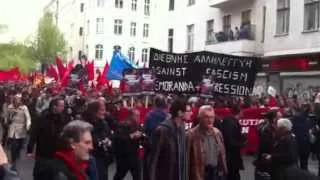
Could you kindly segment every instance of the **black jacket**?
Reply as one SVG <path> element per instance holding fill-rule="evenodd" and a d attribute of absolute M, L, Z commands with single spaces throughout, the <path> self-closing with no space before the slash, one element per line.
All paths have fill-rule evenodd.
<path fill-rule="evenodd" d="M 117 157 L 117 162 L 122 162 L 132 164 L 138 163 L 139 162 L 139 158 L 138 153 L 139 145 L 144 145 L 146 141 L 146 138 L 144 137 L 134 140 L 130 138 L 130 134 L 131 134 L 139 130 L 139 131 L 143 132 L 142 128 L 138 127 L 140 126 L 135 127 L 131 127 L 130 125 L 125 122 L 121 124 L 120 124 L 115 134 L 114 144 L 116 159 Z"/>
<path fill-rule="evenodd" d="M 263 154 L 271 154 L 271 153 L 275 139 L 275 130 L 269 122 L 265 122 L 261 124 L 260 124 L 258 128 L 258 132 L 260 137 L 260 142 L 257 154 L 257 158 L 254 163 L 257 169 L 262 171 L 271 173 L 271 163 L 267 161 L 263 158 Z"/>
<path fill-rule="evenodd" d="M 241 149 L 244 145 L 244 141 L 242 137 L 241 130 L 241 125 L 240 125 L 238 120 L 231 116 L 229 116 L 224 119 L 222 123 L 222 132 L 223 134 L 226 151 L 228 167 L 228 169 L 232 169 L 239 170 L 244 168 L 243 161 L 241 157 Z"/>
<path fill-rule="evenodd" d="M 59 136 L 63 128 L 68 122 L 64 115 L 58 114 L 54 114 L 50 112 L 47 110 L 42 113 L 41 117 L 34 122 L 31 127 L 31 134 L 27 149 L 28 154 L 33 152 L 34 145 L 36 145 L 36 157 L 39 158 L 52 158 L 54 154 L 54 152 L 58 149 L 59 145 Z"/>
<path fill-rule="evenodd" d="M 285 174 L 284 172 L 289 168 L 295 167 L 297 165 L 298 161 L 298 154 L 296 141 L 294 135 L 290 134 L 287 135 L 282 137 L 281 137 L 275 141 L 271 155 L 272 169 L 272 179 L 275 180 L 282 180 Z"/>
<path fill-rule="evenodd" d="M 112 144 L 109 146 L 107 142 L 105 140 L 111 141 L 111 143 L 112 143 L 113 137 L 111 130 L 108 124 L 105 120 L 95 120 L 93 121 L 87 121 L 89 122 L 93 125 L 93 129 L 92 133 L 94 149 L 92 152 L 92 155 L 96 158 L 101 158 L 105 160 L 110 164 L 113 158 L 112 155 L 113 151 Z"/>
<path fill-rule="evenodd" d="M 41 166 L 38 166 L 37 173 L 37 179 L 42 180 L 78 180 L 68 168 L 64 161 L 59 159 L 45 159 L 47 160 L 42 160 Z"/>
<path fill-rule="evenodd" d="M 292 121 L 293 125 L 293 133 L 295 134 L 299 150 L 299 153 L 305 154 L 303 153 L 309 153 L 311 150 L 311 145 L 309 131 L 310 131 L 312 127 L 312 123 L 308 113 L 299 113 L 297 116 L 293 117 Z"/>

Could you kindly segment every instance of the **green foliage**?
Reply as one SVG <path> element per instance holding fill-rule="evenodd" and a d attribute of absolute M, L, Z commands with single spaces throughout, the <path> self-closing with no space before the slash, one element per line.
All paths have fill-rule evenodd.
<path fill-rule="evenodd" d="M 57 27 L 54 22 L 53 16 L 50 12 L 46 12 L 39 22 L 38 31 L 36 41 L 33 45 L 35 48 L 35 54 L 37 58 L 42 63 L 50 63 L 54 62 L 57 55 L 61 56 L 65 56 L 66 52 L 67 54 L 66 47 L 66 42 L 62 34 Z"/>
<path fill-rule="evenodd" d="M 5 70 L 16 67 L 19 67 L 21 71 L 25 73 L 29 72 L 34 69 L 36 65 L 36 61 L 33 55 L 34 51 L 35 50 L 31 47 L 25 46 L 24 44 L 18 43 L 12 43 L 8 44 L 0 44 L 0 68 L 1 70 Z"/>

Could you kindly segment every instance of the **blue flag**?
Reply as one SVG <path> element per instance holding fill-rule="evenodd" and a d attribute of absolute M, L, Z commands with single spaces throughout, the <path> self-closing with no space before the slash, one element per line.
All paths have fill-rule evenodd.
<path fill-rule="evenodd" d="M 133 63 L 118 50 L 115 50 L 113 53 L 113 58 L 112 56 L 111 62 L 108 73 L 106 78 L 109 80 L 122 80 L 123 78 L 123 71 L 129 69 L 134 69 L 138 67 Z"/>

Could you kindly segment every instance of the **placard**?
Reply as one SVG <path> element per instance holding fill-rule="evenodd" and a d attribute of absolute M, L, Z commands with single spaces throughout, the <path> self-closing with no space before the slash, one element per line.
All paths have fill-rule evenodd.
<path fill-rule="evenodd" d="M 141 79 L 141 71 L 133 69 L 131 70 L 126 70 L 124 73 L 124 79 L 122 80 L 123 86 L 123 90 L 122 92 L 124 96 L 136 96 L 141 94 L 141 87 L 140 83 Z"/>
<path fill-rule="evenodd" d="M 140 72 L 141 70 L 141 86 L 142 94 L 147 95 L 153 95 L 155 93 L 154 89 L 155 85 L 156 77 L 152 69 L 139 69 Z"/>

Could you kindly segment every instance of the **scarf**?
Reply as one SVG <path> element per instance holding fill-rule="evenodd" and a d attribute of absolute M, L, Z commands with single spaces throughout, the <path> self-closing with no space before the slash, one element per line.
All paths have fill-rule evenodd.
<path fill-rule="evenodd" d="M 85 171 L 88 167 L 88 161 L 86 161 L 76 162 L 75 154 L 74 154 L 73 150 L 68 149 L 66 150 L 62 150 L 55 153 L 55 157 L 59 159 L 64 161 L 68 168 L 77 179 L 78 180 L 86 180 L 87 178 L 87 174 L 86 176 Z"/>

